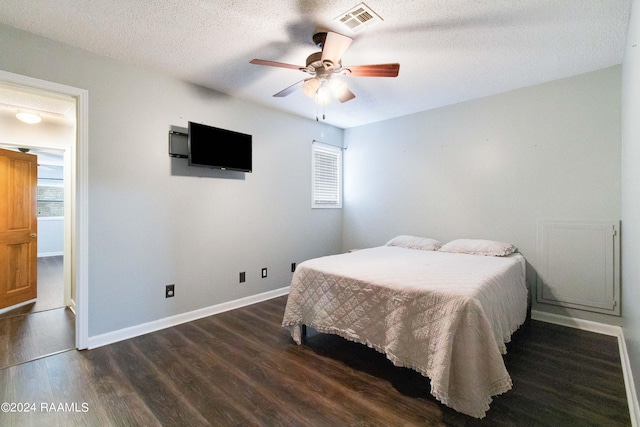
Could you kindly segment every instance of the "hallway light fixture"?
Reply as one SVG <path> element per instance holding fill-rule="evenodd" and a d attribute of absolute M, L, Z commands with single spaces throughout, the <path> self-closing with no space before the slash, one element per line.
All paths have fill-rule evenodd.
<path fill-rule="evenodd" d="M 41 118 L 38 114 L 31 113 L 25 112 L 20 112 L 16 114 L 16 118 L 25 123 L 32 124 L 40 123 L 42 119 Z"/>

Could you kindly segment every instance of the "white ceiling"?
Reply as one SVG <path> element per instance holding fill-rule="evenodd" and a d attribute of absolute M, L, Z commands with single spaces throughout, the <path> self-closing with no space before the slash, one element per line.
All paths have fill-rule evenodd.
<path fill-rule="evenodd" d="M 165 73 L 215 90 L 309 118 L 316 119 L 317 105 L 299 91 L 283 98 L 271 96 L 307 76 L 299 71 L 248 64 L 253 57 L 304 66 L 306 57 L 317 50 L 311 39 L 317 30 L 331 30 L 354 38 L 354 42 L 342 57 L 344 66 L 397 62 L 401 64 L 399 76 L 395 78 L 349 77 L 347 81 L 356 98 L 344 104 L 335 101 L 325 108 L 326 122 L 344 128 L 360 125 L 571 76 L 619 64 L 622 60 L 631 0 L 369 0 L 365 3 L 383 18 L 381 22 L 356 34 L 334 20 L 361 1 L 325 0 L 321 1 L 299 0 L 83 0 L 2 0 L 0 22 L 103 55 Z"/>

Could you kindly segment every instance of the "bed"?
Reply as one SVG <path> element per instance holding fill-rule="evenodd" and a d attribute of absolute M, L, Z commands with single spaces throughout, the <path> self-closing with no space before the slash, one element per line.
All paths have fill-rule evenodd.
<path fill-rule="evenodd" d="M 437 400 L 459 412 L 478 418 L 485 416 L 493 397 L 511 389 L 512 383 L 502 358 L 511 336 L 526 320 L 528 292 L 525 281 L 525 260 L 515 249 L 487 254 L 463 249 L 470 247 L 477 248 L 479 242 L 494 242 L 460 239 L 468 245 L 441 245 L 435 240 L 431 250 L 408 244 L 393 244 L 393 239 L 387 245 L 308 260 L 298 265 L 293 277 L 282 325 L 290 330 L 294 341 L 301 345 L 305 327 L 309 326 L 322 333 L 335 334 L 352 341 L 364 344 L 384 354 L 395 365 L 414 369 L 431 380 L 431 393 Z"/>

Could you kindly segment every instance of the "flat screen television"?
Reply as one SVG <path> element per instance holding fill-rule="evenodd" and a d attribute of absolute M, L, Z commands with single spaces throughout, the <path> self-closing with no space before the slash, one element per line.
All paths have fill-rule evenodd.
<path fill-rule="evenodd" d="M 252 172 L 252 135 L 245 134 L 228 130 L 218 128 L 197 123 L 189 122 L 188 126 L 188 157 L 189 165 L 236 171 Z"/>

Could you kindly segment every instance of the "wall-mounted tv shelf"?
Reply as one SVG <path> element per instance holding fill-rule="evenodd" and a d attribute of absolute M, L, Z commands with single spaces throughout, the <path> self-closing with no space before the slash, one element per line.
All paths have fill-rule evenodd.
<path fill-rule="evenodd" d="M 188 133 L 181 132 L 170 130 L 169 133 L 168 144 L 169 142 L 169 156 L 173 157 L 182 158 L 188 158 Z"/>

